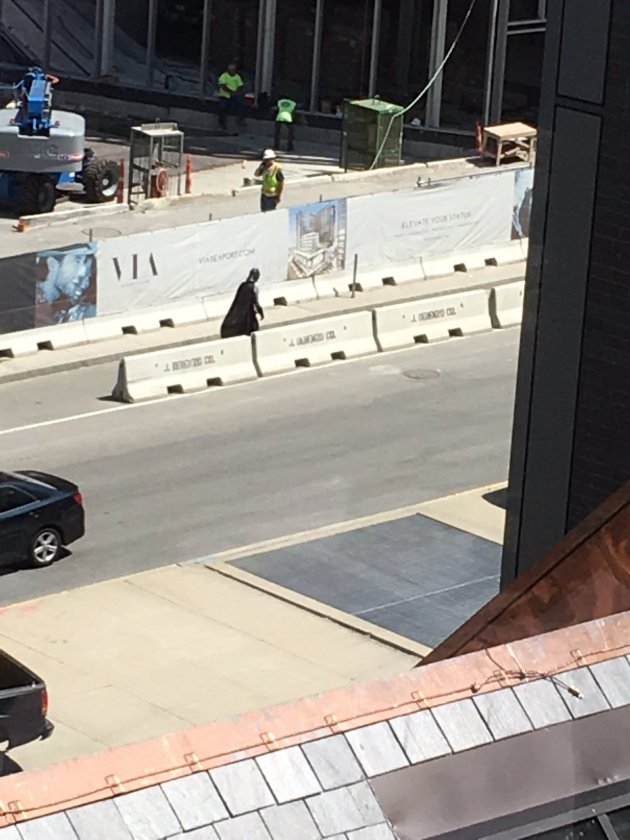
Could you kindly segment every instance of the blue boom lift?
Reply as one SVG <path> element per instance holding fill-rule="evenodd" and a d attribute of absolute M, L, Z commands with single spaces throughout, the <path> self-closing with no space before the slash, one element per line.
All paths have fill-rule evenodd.
<path fill-rule="evenodd" d="M 51 212 L 55 206 L 58 188 L 76 184 L 82 185 L 87 201 L 94 203 L 110 202 L 116 195 L 120 166 L 114 161 L 98 160 L 91 149 L 85 147 L 85 119 L 79 115 L 69 112 L 52 110 L 52 87 L 58 80 L 38 67 L 31 67 L 18 83 L 11 88 L 14 98 L 14 107 L 0 108 L 0 202 L 16 208 L 20 216 Z"/>

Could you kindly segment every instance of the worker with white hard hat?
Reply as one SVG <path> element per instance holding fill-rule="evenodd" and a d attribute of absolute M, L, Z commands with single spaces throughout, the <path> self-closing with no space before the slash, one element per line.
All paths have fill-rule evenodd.
<path fill-rule="evenodd" d="M 262 183 L 260 207 L 262 212 L 266 212 L 271 210 L 275 210 L 280 201 L 284 187 L 284 175 L 281 167 L 276 159 L 276 155 L 273 149 L 264 149 L 261 162 L 256 171 L 254 176 L 262 178 Z"/>

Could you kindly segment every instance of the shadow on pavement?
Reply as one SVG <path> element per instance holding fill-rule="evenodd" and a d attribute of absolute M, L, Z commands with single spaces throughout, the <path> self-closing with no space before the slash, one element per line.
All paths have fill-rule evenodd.
<path fill-rule="evenodd" d="M 482 498 L 486 501 L 504 510 L 507 510 L 507 487 L 505 487 L 483 494 Z"/>
<path fill-rule="evenodd" d="M 0 776 L 7 776 L 22 772 L 23 768 L 11 757 L 5 753 L 0 758 Z"/>
<path fill-rule="evenodd" d="M 41 573 L 43 569 L 52 568 L 58 563 L 72 556 L 72 552 L 67 548 L 63 547 L 61 550 L 60 555 L 54 563 L 43 567 L 37 567 L 29 565 L 25 562 L 17 562 L 0 566 L 0 577 L 26 571 L 34 573 Z"/>

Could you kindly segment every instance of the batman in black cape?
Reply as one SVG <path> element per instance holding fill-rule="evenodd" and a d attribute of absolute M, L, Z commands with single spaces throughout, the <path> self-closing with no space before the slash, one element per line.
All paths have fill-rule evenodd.
<path fill-rule="evenodd" d="M 264 312 L 258 300 L 258 290 L 256 284 L 260 276 L 258 268 L 252 268 L 246 280 L 239 285 L 237 292 L 221 326 L 220 337 L 225 338 L 243 335 L 249 335 L 259 329 L 259 322 L 257 318 L 264 319 Z"/>

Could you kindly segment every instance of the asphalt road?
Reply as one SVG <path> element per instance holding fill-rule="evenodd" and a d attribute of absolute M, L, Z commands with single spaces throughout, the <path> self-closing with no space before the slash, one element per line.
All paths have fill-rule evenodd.
<path fill-rule="evenodd" d="M 85 497 L 89 532 L 67 558 L 49 569 L 9 571 L 1 578 L 0 603 L 11 603 L 132 572 L 211 555 L 227 549 L 412 504 L 506 478 L 519 331 L 507 330 L 351 361 L 189 396 L 177 396 L 151 404 L 122 406 L 100 399 L 112 391 L 116 366 L 104 365 L 2 386 L 0 397 L 0 465 L 4 468 L 40 468 L 77 480 Z"/>

